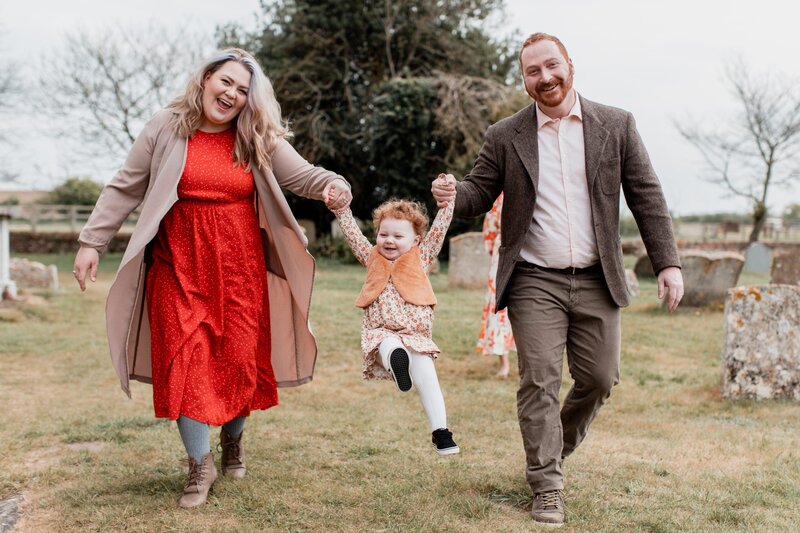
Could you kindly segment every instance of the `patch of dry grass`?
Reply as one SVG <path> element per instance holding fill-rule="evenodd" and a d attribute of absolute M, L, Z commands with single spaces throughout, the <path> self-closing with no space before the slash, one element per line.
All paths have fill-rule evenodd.
<path fill-rule="evenodd" d="M 531 494 L 524 480 L 524 456 L 515 413 L 516 371 L 507 382 L 494 379 L 495 361 L 473 353 L 483 292 L 447 288 L 445 274 L 432 279 L 440 302 L 434 334 L 444 353 L 437 365 L 448 406 L 449 423 L 463 451 L 458 457 L 439 459 L 431 446 L 426 419 L 415 394 L 400 395 L 387 383 L 368 383 L 360 380 L 359 311 L 352 304 L 365 272 L 361 266 L 319 265 L 312 320 L 321 346 L 314 383 L 295 389 L 282 389 L 280 407 L 253 415 L 244 433 L 250 473 L 244 481 L 219 480 L 207 507 L 189 512 L 175 508 L 183 480 L 181 444 L 175 427 L 153 418 L 149 386 L 135 383 L 132 402 L 120 391 L 107 354 L 103 325 L 103 303 L 113 271 L 108 261 L 96 286 L 82 295 L 72 286 L 68 268 L 61 267 L 64 290 L 49 296 L 49 305 L 0 322 L 1 355 L 0 402 L 4 409 L 0 431 L 0 498 L 24 494 L 19 531 L 527 531 L 535 528 L 528 514 Z M 623 313 L 622 381 L 593 425 L 586 442 L 566 463 L 567 531 L 789 531 L 796 528 L 800 495 L 799 405 L 786 402 L 732 402 L 718 396 L 721 310 L 682 310 L 670 317 L 656 305 L 654 283 L 642 282 L 643 295 Z"/>

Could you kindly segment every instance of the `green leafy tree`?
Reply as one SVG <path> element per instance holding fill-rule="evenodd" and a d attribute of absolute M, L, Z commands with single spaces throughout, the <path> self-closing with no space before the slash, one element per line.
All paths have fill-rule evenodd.
<path fill-rule="evenodd" d="M 426 201 L 433 208 L 429 183 L 442 171 L 462 172 L 475 159 L 486 127 L 500 116 L 521 107 L 516 95 L 521 93 L 508 85 L 516 69 L 516 56 L 507 43 L 494 40 L 484 28 L 486 18 L 501 11 L 503 0 L 438 0 L 427 2 L 404 0 L 290 0 L 264 2 L 266 26 L 250 36 L 233 25 L 219 31 L 220 43 L 240 45 L 253 51 L 272 80 L 284 113 L 296 134 L 294 145 L 307 159 L 346 176 L 353 184 L 353 212 L 366 219 L 377 203 L 391 196 L 409 196 Z M 296 215 L 311 218 L 324 225 L 331 217 L 320 204 L 293 197 L 289 198 Z M 453 121 L 451 112 L 464 121 Z"/>
<path fill-rule="evenodd" d="M 48 204 L 69 205 L 94 205 L 102 191 L 103 185 L 93 180 L 86 178 L 74 177 L 70 177 L 51 191 L 42 199 L 40 203 Z"/>

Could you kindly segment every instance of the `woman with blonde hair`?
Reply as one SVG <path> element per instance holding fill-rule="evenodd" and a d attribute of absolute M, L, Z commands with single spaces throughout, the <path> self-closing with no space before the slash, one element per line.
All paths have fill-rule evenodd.
<path fill-rule="evenodd" d="M 204 503 L 217 474 L 209 444 L 209 425 L 221 426 L 222 474 L 238 479 L 246 475 L 241 433 L 250 411 L 266 409 L 278 403 L 277 387 L 302 385 L 312 379 L 317 347 L 308 323 L 314 267 L 302 230 L 292 214 L 280 188 L 344 208 L 352 198 L 345 178 L 308 163 L 286 141 L 290 134 L 271 85 L 252 55 L 233 47 L 218 53 L 194 72 L 182 94 L 152 118 L 139 135 L 120 170 L 106 186 L 80 236 L 73 272 L 82 291 L 87 277 L 95 282 L 99 256 L 129 214 L 140 206 L 140 214 L 107 299 L 107 330 L 112 360 L 124 391 L 130 396 L 130 379 L 152 383 L 155 416 L 176 420 L 189 460 L 189 475 L 179 505 L 193 508 Z"/>

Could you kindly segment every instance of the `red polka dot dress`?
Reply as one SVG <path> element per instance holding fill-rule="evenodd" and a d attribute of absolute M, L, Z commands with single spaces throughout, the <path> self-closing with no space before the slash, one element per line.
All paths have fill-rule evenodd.
<path fill-rule="evenodd" d="M 269 311 L 266 268 L 254 200 L 253 175 L 241 166 L 234 166 L 233 155 L 235 128 L 219 133 L 198 132 L 188 141 L 187 160 L 178 187 L 178 200 L 164 218 L 151 245 L 146 291 L 151 330 L 154 408 L 156 417 L 175 419 L 182 415 L 213 425 L 221 425 L 238 416 L 247 416 L 253 409 L 265 409 L 277 404 L 277 389 L 271 363 Z"/>

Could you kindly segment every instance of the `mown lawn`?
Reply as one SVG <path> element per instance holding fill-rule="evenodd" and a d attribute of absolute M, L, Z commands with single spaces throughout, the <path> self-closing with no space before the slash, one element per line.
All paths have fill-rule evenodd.
<path fill-rule="evenodd" d="M 281 391 L 281 406 L 252 416 L 245 433 L 249 477 L 242 481 L 218 480 L 208 506 L 191 512 L 175 507 L 184 477 L 179 460 L 184 456 L 176 428 L 153 417 L 149 385 L 134 384 L 132 401 L 121 392 L 107 355 L 103 320 L 104 300 L 118 257 L 106 260 L 97 284 L 81 295 L 69 276 L 71 258 L 50 258 L 61 267 L 62 290 L 46 296 L 47 304 L 0 311 L 0 500 L 22 493 L 24 501 L 16 531 L 528 531 L 536 528 L 528 515 L 531 493 L 524 479 L 524 458 L 515 409 L 516 372 L 507 382 L 494 379 L 494 362 L 472 352 L 483 298 L 482 291 L 449 289 L 445 274 L 432 278 L 439 301 L 434 335 L 445 353 L 437 365 L 447 402 L 449 421 L 463 454 L 447 459 L 438 458 L 430 444 L 427 423 L 416 394 L 399 395 L 387 382 L 367 383 L 360 380 L 359 311 L 352 304 L 364 275 L 362 267 L 321 262 L 314 296 L 313 323 L 321 347 L 313 384 Z M 567 523 L 561 531 L 797 531 L 800 523 L 800 404 L 784 402 L 734 402 L 719 397 L 722 309 L 682 310 L 669 317 L 656 303 L 654 282 L 642 282 L 642 294 L 623 314 L 622 381 L 594 423 L 584 445 L 565 462 Z"/>

